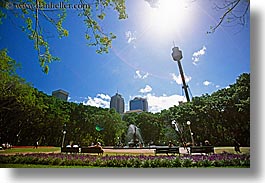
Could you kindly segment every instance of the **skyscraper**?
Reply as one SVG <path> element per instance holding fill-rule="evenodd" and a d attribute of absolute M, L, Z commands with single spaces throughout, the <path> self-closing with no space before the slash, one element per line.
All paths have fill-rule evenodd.
<path fill-rule="evenodd" d="M 116 110 L 116 112 L 120 113 L 121 114 L 125 113 L 124 112 L 125 104 L 124 105 L 124 100 L 122 96 L 120 94 L 116 93 L 115 95 L 111 97 L 110 106 L 110 108 L 112 108 Z"/>
<path fill-rule="evenodd" d="M 130 110 L 139 110 L 146 111 L 147 113 L 148 109 L 148 104 L 147 99 L 139 97 L 135 97 L 134 99 L 130 101 Z"/>
<path fill-rule="evenodd" d="M 66 101 L 68 100 L 68 97 L 69 93 L 61 89 L 57 90 L 52 92 L 52 96 L 53 96 L 59 99 Z"/>

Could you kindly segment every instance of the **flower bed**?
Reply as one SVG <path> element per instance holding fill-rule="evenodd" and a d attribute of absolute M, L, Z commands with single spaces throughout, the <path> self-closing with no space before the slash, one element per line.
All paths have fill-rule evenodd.
<path fill-rule="evenodd" d="M 103 156 L 88 155 L 76 154 L 67 154 L 51 153 L 47 154 L 41 153 L 35 153 L 37 154 L 15 155 L 7 155 L 9 156 L 0 155 L 0 164 L 34 164 L 49 165 L 72 166 L 83 166 L 106 167 L 121 167 L 144 168 L 151 168 L 166 167 L 170 168 L 177 167 L 246 167 L 246 168 L 250 167 L 250 154 L 235 154 L 225 153 L 209 155 L 186 155 L 178 157 L 179 156 L 148 156 L 144 155 L 134 156 L 127 155 L 107 156 L 109 155 Z"/>

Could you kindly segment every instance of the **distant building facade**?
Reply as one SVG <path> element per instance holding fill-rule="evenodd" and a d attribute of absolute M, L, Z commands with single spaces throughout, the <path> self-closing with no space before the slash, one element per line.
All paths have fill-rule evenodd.
<path fill-rule="evenodd" d="M 135 113 L 139 114 L 143 112 L 143 110 L 138 109 L 136 110 L 130 110 L 125 112 L 124 114 L 128 114 Z"/>
<path fill-rule="evenodd" d="M 68 100 L 69 93 L 61 89 L 57 90 L 52 92 L 52 96 L 53 96 L 59 99 L 66 101 Z"/>
<path fill-rule="evenodd" d="M 146 98 L 136 97 L 132 100 L 130 100 L 130 109 L 131 111 L 136 110 L 140 110 L 148 112 L 148 103 Z"/>
<path fill-rule="evenodd" d="M 124 99 L 121 95 L 121 94 L 116 93 L 115 95 L 111 97 L 110 106 L 110 108 L 112 108 L 116 110 L 116 112 L 120 113 L 121 114 L 125 113 L 124 112 L 125 106 Z"/>

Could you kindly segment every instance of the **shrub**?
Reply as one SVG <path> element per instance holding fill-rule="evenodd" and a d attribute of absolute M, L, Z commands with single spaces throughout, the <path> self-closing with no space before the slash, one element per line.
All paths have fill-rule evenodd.
<path fill-rule="evenodd" d="M 186 158 L 182 160 L 182 167 L 191 167 L 193 162 L 191 159 L 187 158 Z"/>
<path fill-rule="evenodd" d="M 172 162 L 172 167 L 181 167 L 182 164 L 179 158 L 175 158 Z"/>
<path fill-rule="evenodd" d="M 14 155 L 5 156 L 0 154 L 0 164 L 37 164 L 48 165 L 71 166 L 83 166 L 106 167 L 121 167 L 144 168 L 148 168 L 165 167 L 169 168 L 174 167 L 235 167 L 250 167 L 250 158 L 249 154 L 236 155 L 227 153 L 210 155 L 209 156 L 197 155 L 187 155 L 178 157 L 172 156 L 130 156 L 126 155 L 112 156 L 95 156 L 91 155 L 69 154 L 57 154 L 53 153 L 49 154 L 43 154 Z"/>

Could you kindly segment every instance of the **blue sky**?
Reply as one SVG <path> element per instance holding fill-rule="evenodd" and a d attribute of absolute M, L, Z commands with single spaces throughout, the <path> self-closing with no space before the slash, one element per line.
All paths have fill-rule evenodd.
<path fill-rule="evenodd" d="M 165 0 L 155 1 L 135 0 L 126 2 L 128 19 L 119 21 L 117 13 L 110 10 L 102 24 L 103 30 L 112 32 L 118 36 L 114 41 L 109 53 L 101 55 L 95 53 L 95 47 L 88 47 L 84 36 L 86 29 L 76 10 L 68 10 L 68 16 L 63 24 L 65 28 L 69 30 L 69 36 L 61 39 L 56 38 L 56 34 L 49 34 L 49 43 L 53 54 L 60 57 L 61 61 L 50 64 L 50 70 L 48 74 L 43 73 L 37 59 L 37 54 L 33 47 L 33 42 L 22 32 L 18 28 L 19 22 L 14 18 L 4 20 L 0 30 L 0 49 L 7 48 L 11 57 L 22 64 L 22 69 L 18 70 L 19 75 L 38 89 L 51 96 L 52 90 L 63 89 L 70 93 L 70 101 L 104 108 L 109 107 L 110 98 L 118 91 L 124 98 L 126 103 L 126 110 L 128 110 L 129 100 L 137 96 L 147 97 L 150 112 L 157 112 L 175 105 L 180 101 L 185 100 L 177 64 L 172 58 L 171 54 L 174 44 L 179 47 L 183 54 L 182 64 L 188 85 L 192 96 L 200 96 L 206 93 L 210 94 L 213 92 L 233 84 L 238 76 L 245 72 L 250 72 L 250 37 L 249 16 L 244 27 L 238 26 L 222 26 L 212 34 L 206 34 L 211 25 L 215 25 L 219 19 L 221 12 L 214 9 L 214 3 L 223 2 L 216 0 Z"/>

